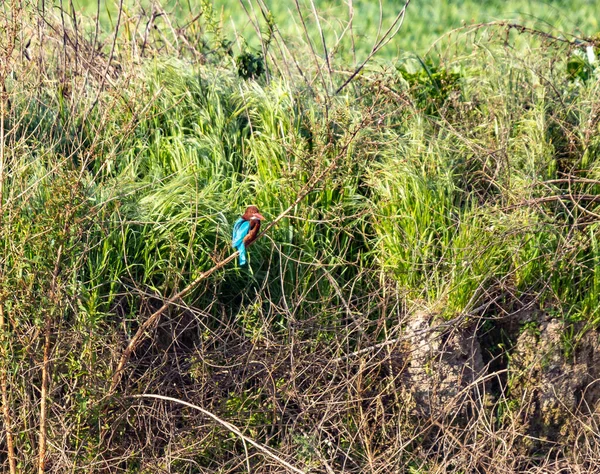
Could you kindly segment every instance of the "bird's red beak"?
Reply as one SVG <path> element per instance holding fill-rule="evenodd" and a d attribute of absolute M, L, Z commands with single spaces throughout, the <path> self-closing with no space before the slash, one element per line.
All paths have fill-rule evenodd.
<path fill-rule="evenodd" d="M 257 212 L 252 216 L 258 218 L 260 220 L 265 220 L 265 219 L 261 214 Z"/>

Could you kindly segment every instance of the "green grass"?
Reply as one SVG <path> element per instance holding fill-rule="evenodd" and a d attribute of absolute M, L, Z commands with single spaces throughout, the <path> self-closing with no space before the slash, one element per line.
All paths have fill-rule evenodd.
<path fill-rule="evenodd" d="M 509 313 L 529 304 L 558 317 L 568 326 L 564 343 L 572 351 L 584 331 L 599 327 L 600 257 L 597 196 L 600 188 L 599 67 L 580 46 L 553 42 L 543 35 L 495 27 L 456 33 L 425 54 L 436 39 L 465 21 L 513 20 L 558 35 L 561 31 L 593 36 L 598 30 L 594 2 L 509 2 L 412 2 L 402 31 L 374 62 L 337 96 L 327 79 L 322 82 L 295 15 L 273 1 L 274 19 L 303 73 L 271 43 L 270 78 L 241 79 L 235 60 L 245 47 L 234 31 L 254 48 L 259 47 L 237 2 L 215 3 L 213 16 L 203 15 L 185 34 L 204 56 L 194 57 L 180 35 L 176 42 L 160 17 L 142 58 L 136 28 L 138 5 L 127 5 L 118 42 L 114 77 L 101 88 L 95 72 L 76 71 L 75 60 L 54 54 L 23 69 L 15 58 L 5 84 L 11 101 L 5 120 L 7 134 L 3 164 L 0 302 L 8 315 L 2 331 L 16 427 L 24 471 L 34 469 L 36 438 L 30 415 L 37 412 L 40 382 L 37 368 L 43 357 L 42 333 L 50 320 L 53 359 L 51 436 L 72 458 L 72 471 L 83 471 L 115 455 L 149 454 L 137 436 L 137 422 L 123 419 L 107 393 L 117 358 L 136 330 L 162 302 L 229 255 L 231 227 L 246 205 L 256 204 L 270 222 L 287 209 L 317 175 L 330 170 L 267 235 L 250 248 L 250 267 L 228 266 L 202 282 L 164 315 L 163 324 L 136 353 L 120 390 L 128 394 L 183 386 L 187 380 L 218 380 L 202 400 L 243 426 L 246 421 L 252 435 L 283 450 L 300 444 L 306 458 L 315 463 L 311 419 L 309 434 L 264 427 L 278 408 L 300 417 L 294 394 L 324 382 L 307 367 L 302 384 L 285 385 L 296 353 L 308 360 L 320 349 L 330 360 L 380 342 L 401 328 L 398 316 L 423 307 L 450 320 L 489 302 Z M 374 42 L 378 10 L 374 2 L 357 2 L 355 59 L 347 37 L 338 50 L 330 83 L 340 85 Z M 251 352 L 247 362 L 279 351 L 283 354 L 272 393 L 241 377 L 229 359 Z M 355 459 L 354 472 L 369 467 L 368 449 L 354 441 L 364 426 L 352 419 L 351 399 L 370 396 L 367 390 L 337 394 L 336 404 L 350 407 L 336 436 Z M 204 439 L 192 454 L 212 469 L 224 458 L 234 465 L 244 446 L 220 437 L 216 447 Z M 318 1 L 329 46 L 343 28 L 339 8 Z M 165 3 L 179 25 L 198 12 L 185 4 Z M 106 41 L 116 20 L 113 3 L 100 12 Z M 388 0 L 382 4 L 386 23 L 400 5 Z M 103 429 L 114 429 L 111 451 L 104 451 Z M 158 460 L 168 448 L 161 444 L 151 456 Z M 229 56 L 225 40 L 240 41 Z M 211 352 L 204 362 L 193 357 L 200 350 Z M 193 329 L 164 329 L 181 321 Z M 94 12 L 93 2 L 81 3 L 82 12 Z M 313 42 L 320 52 L 313 23 L 308 20 Z M 244 419 L 241 405 L 257 412 Z M 107 67 L 99 54 L 97 70 Z M 46 44 L 62 44 L 58 35 Z M 584 65 L 572 73 L 573 61 Z"/>
<path fill-rule="evenodd" d="M 448 35 L 451 31 L 473 24 L 501 21 L 513 22 L 561 36 L 591 36 L 600 32 L 600 23 L 595 13 L 597 5 L 594 0 L 556 1 L 489 0 L 482 2 L 463 0 L 451 2 L 444 1 L 425 0 L 411 3 L 401 33 L 383 51 L 379 56 L 392 61 L 406 53 L 414 53 L 423 57 L 438 39 L 445 37 L 438 46 L 443 47 L 456 41 L 457 35 Z M 329 51 L 335 51 L 342 66 L 364 59 L 373 45 L 379 29 L 380 8 L 378 2 L 363 0 L 353 2 L 354 55 L 350 34 L 342 35 L 350 16 L 348 6 L 342 2 L 336 4 L 325 0 L 317 0 L 315 4 Z M 163 10 L 181 25 L 210 9 L 213 18 L 208 24 L 199 22 L 198 29 L 206 33 L 209 41 L 216 29 L 228 40 L 233 42 L 239 49 L 246 43 L 255 48 L 259 46 L 254 29 L 244 8 L 237 0 L 221 0 L 213 2 L 191 2 L 184 0 L 170 0 L 161 3 Z M 306 37 L 294 2 L 264 1 L 283 37 L 294 44 L 302 44 Z M 303 0 L 298 3 L 304 15 L 312 43 L 321 55 L 322 47 L 313 12 L 309 2 Z M 117 22 L 118 1 L 103 2 L 99 14 L 105 32 L 113 30 Z M 403 2 L 387 0 L 381 2 L 382 33 L 390 26 L 393 18 L 401 9 Z M 147 16 L 152 11 L 151 2 L 134 2 L 125 0 L 124 22 L 137 16 L 142 5 Z M 75 10 L 88 16 L 97 15 L 97 3 L 90 0 L 74 0 Z M 265 35 L 266 24 L 258 6 L 243 2 L 253 19 L 257 18 Z M 156 24 L 165 34 L 169 34 L 168 25 L 158 17 Z M 131 31 L 136 22 L 131 21 Z M 527 47 L 529 40 L 521 45 Z"/>

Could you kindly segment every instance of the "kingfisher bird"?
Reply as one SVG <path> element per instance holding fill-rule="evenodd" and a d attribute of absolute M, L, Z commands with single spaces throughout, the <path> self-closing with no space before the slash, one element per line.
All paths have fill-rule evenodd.
<path fill-rule="evenodd" d="M 235 222 L 233 230 L 232 241 L 232 247 L 239 251 L 239 263 L 241 266 L 246 264 L 246 247 L 256 239 L 260 229 L 261 221 L 265 219 L 260 213 L 257 207 L 252 205 L 247 207 L 244 214 Z"/>

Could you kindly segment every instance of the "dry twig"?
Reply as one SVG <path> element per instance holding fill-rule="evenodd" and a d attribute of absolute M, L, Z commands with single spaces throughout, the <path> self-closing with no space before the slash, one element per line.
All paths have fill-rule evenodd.
<path fill-rule="evenodd" d="M 150 398 L 174 402 L 184 405 L 201 412 L 223 426 L 230 431 L 238 436 L 244 441 L 252 445 L 264 454 L 277 462 L 289 470 L 298 474 L 305 474 L 305 472 L 287 462 L 280 456 L 274 453 L 271 449 L 264 445 L 243 434 L 240 429 L 228 422 L 220 418 L 211 412 L 191 403 L 176 398 L 153 394 L 140 394 L 138 395 L 132 395 L 133 398 Z"/>

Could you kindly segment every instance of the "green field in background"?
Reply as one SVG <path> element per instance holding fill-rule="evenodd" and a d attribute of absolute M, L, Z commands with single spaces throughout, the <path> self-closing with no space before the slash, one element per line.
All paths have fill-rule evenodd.
<path fill-rule="evenodd" d="M 547 2 L 522 0 L 494 1 L 482 1 L 466 0 L 458 1 L 414 0 L 410 3 L 402 32 L 384 50 L 382 56 L 393 59 L 403 52 L 413 52 L 421 55 L 425 54 L 433 42 L 450 31 L 468 24 L 506 20 L 542 30 L 560 36 L 573 34 L 577 36 L 591 36 L 600 31 L 598 11 L 600 2 L 588 0 L 558 1 Z M 382 0 L 381 7 L 377 1 L 359 0 L 353 2 L 354 16 L 353 26 L 355 46 L 359 56 L 367 54 L 377 34 L 381 15 L 383 31 L 387 28 L 404 5 L 402 1 Z M 241 3 L 250 11 L 258 8 L 255 2 L 249 3 L 236 0 L 217 0 L 211 3 L 213 10 L 222 23 L 224 35 L 232 41 L 241 36 L 251 45 L 257 46 L 256 34 Z M 346 26 L 350 14 L 347 2 L 316 0 L 315 4 L 329 49 L 333 46 Z M 265 0 L 279 30 L 287 40 L 300 39 L 303 35 L 295 1 L 284 2 L 273 0 Z M 158 2 L 176 26 L 181 26 L 204 11 L 205 3 L 198 1 L 171 0 Z M 153 11 L 153 2 L 124 0 L 125 16 L 144 24 Z M 99 12 L 103 30 L 110 31 L 114 28 L 119 1 L 100 2 Z M 98 12 L 98 2 L 91 0 L 75 0 L 74 4 L 77 13 L 92 17 Z M 316 25 L 310 5 L 306 0 L 299 0 L 313 40 L 319 42 Z M 340 47 L 343 56 L 351 50 L 351 38 L 347 34 Z M 162 23 L 158 18 L 157 25 Z"/>

